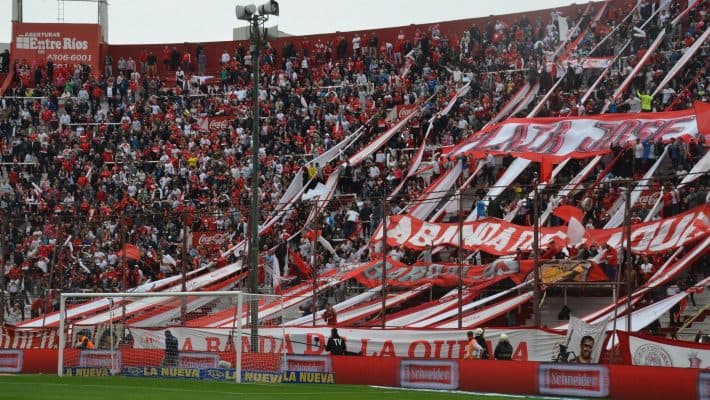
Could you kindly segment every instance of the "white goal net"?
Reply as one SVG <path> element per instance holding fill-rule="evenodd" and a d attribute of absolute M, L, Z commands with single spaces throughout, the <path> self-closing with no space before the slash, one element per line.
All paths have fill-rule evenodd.
<path fill-rule="evenodd" d="M 243 381 L 244 373 L 272 374 L 277 377 L 284 369 L 285 354 L 289 344 L 284 341 L 283 318 L 283 296 L 245 293 L 236 291 L 216 292 L 97 293 L 63 293 L 60 302 L 59 351 L 57 372 L 59 376 L 99 376 L 120 375 L 142 377 L 154 377 Z"/>

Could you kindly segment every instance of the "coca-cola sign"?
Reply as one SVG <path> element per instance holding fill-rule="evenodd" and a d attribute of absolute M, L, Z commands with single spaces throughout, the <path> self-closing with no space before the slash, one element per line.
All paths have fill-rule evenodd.
<path fill-rule="evenodd" d="M 639 197 L 635 206 L 637 208 L 651 209 L 659 199 L 661 195 L 661 191 L 651 190 L 644 190 Z"/>
<path fill-rule="evenodd" d="M 230 117 L 211 117 L 210 119 L 209 117 L 208 129 L 211 131 L 228 129 L 230 125 L 231 119 Z"/>
<path fill-rule="evenodd" d="M 607 397 L 609 394 L 609 374 L 608 370 L 605 366 L 597 365 L 571 365 L 549 364 L 540 364 L 538 374 L 538 378 L 539 390 L 541 394 L 552 395 L 596 397 Z"/>
<path fill-rule="evenodd" d="M 418 107 L 419 106 L 413 105 L 399 105 L 401 106 L 397 106 L 397 115 L 399 120 L 405 118 L 416 111 Z"/>
<path fill-rule="evenodd" d="M 199 119 L 199 130 L 204 132 L 209 131 L 215 131 L 224 130 L 228 129 L 232 121 L 233 117 L 229 116 L 204 116 Z"/>
<path fill-rule="evenodd" d="M 192 243 L 193 247 L 202 246 L 211 246 L 216 245 L 220 246 L 224 244 L 229 242 L 230 238 L 230 234 L 227 232 L 192 232 Z"/>

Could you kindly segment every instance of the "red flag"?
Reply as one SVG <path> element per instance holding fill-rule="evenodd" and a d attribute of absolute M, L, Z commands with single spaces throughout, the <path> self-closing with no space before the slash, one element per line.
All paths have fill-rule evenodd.
<path fill-rule="evenodd" d="M 137 261 L 140 260 L 140 249 L 134 245 L 130 244 L 126 244 L 123 249 L 118 252 L 119 257 L 123 257 L 125 252 L 125 257 L 128 259 Z"/>
<path fill-rule="evenodd" d="M 299 275 L 307 277 L 310 276 L 311 268 L 305 262 L 301 257 L 299 253 L 291 250 L 289 250 L 289 254 L 294 265 L 300 274 Z"/>
<path fill-rule="evenodd" d="M 553 167 L 553 163 L 547 159 L 543 156 L 540 163 L 540 182 L 550 182 L 552 175 Z"/>
<path fill-rule="evenodd" d="M 608 278 L 602 269 L 598 264 L 592 262 L 592 267 L 589 269 L 587 277 L 587 282 L 600 282 L 609 280 Z"/>
<path fill-rule="evenodd" d="M 696 120 L 698 132 L 702 134 L 710 134 L 710 103 L 695 101 L 694 105 L 696 116 Z"/>
<path fill-rule="evenodd" d="M 322 232 L 321 230 L 308 230 L 310 231 L 306 232 L 305 236 L 309 241 L 314 242 L 318 236 L 320 236 Z"/>
<path fill-rule="evenodd" d="M 567 222 L 569 222 L 572 217 L 576 218 L 579 222 L 583 221 L 584 211 L 576 207 L 568 205 L 563 205 L 553 210 L 553 214 L 558 217 Z"/>

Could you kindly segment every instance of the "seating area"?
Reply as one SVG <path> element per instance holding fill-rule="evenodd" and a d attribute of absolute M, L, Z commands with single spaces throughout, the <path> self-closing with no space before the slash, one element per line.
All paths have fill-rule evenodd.
<path fill-rule="evenodd" d="M 121 292 L 184 273 L 223 270 L 219 280 L 204 284 L 243 288 L 242 279 L 232 281 L 245 267 L 227 269 L 244 259 L 243 244 L 247 237 L 252 174 L 259 173 L 261 288 L 280 293 L 309 285 L 313 274 L 328 276 L 383 257 L 375 239 L 382 230 L 383 216 L 409 215 L 432 224 L 497 218 L 527 228 L 534 226 L 533 192 L 540 187 L 541 226 L 552 229 L 568 223 L 553 210 L 565 205 L 582 210 L 581 224 L 587 230 L 621 228 L 615 219 L 625 200 L 622 184 L 645 181 L 628 222 L 634 224 L 672 217 L 708 204 L 707 145 L 702 131 L 680 140 L 616 138 L 595 154 L 556 161 L 554 170 L 544 159 L 530 161 L 520 152 L 504 152 L 485 147 L 460 150 L 509 121 L 543 123 L 542 118 L 573 118 L 637 114 L 646 118 L 666 112 L 692 112 L 695 102 L 707 102 L 707 31 L 709 3 L 700 1 L 688 10 L 676 1 L 657 12 L 647 3 L 615 1 L 483 19 L 462 28 L 447 24 L 277 39 L 263 51 L 257 83 L 250 73 L 253 60 L 244 43 L 230 42 L 184 46 L 109 46 L 103 70 L 13 58 L 11 81 L 0 102 L 0 206 L 8 252 L 4 261 L 5 324 L 17 325 L 57 311 L 60 291 Z M 456 248 L 425 250 L 402 246 L 389 249 L 387 256 L 403 263 L 465 263 L 483 266 L 503 259 L 532 260 L 531 250 L 502 255 L 467 249 L 459 255 Z M 542 259 L 592 260 L 610 275 L 623 265 L 623 249 L 587 243 L 574 249 L 550 245 L 542 248 Z M 642 286 L 670 258 L 670 251 L 633 254 L 634 286 Z M 686 271 L 663 283 L 687 289 L 709 275 L 707 262 L 700 256 Z M 258 170 L 251 163 L 252 87 L 259 83 L 260 149 Z M 435 299 L 404 295 L 410 288 L 393 288 L 392 314 Z M 319 292 L 320 302 L 352 292 L 363 283 L 349 279 Z M 196 232 L 226 232 L 228 240 L 202 245 L 191 241 Z M 471 301 L 511 288 L 508 280 L 500 280 L 471 295 Z M 377 311 L 359 313 L 352 310 L 351 325 L 378 325 Z M 299 300 L 308 315 L 312 291 L 303 291 Z M 567 37 L 560 34 L 560 17 L 570 29 Z M 490 323 L 501 323 L 504 312 L 490 316 Z M 673 71 L 687 53 L 692 55 L 678 72 Z"/>

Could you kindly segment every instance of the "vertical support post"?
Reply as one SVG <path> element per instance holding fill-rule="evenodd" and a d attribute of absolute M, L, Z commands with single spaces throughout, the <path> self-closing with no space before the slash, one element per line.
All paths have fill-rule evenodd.
<path fill-rule="evenodd" d="M 632 314 L 631 303 L 631 298 L 632 284 L 631 280 L 633 276 L 632 272 L 633 266 L 631 248 L 631 221 L 630 217 L 631 211 L 631 201 L 632 181 L 629 181 L 627 188 L 627 192 L 624 217 L 625 221 L 624 224 L 626 239 L 626 260 L 625 264 L 626 278 L 626 305 L 627 303 L 626 312 L 626 322 L 627 332 L 631 331 Z"/>
<path fill-rule="evenodd" d="M 458 264 L 459 262 L 458 269 L 458 329 L 462 329 L 463 295 L 463 247 L 463 235 L 462 231 L 463 225 L 463 202 L 462 198 L 463 194 L 463 188 L 459 188 L 458 215 Z"/>
<path fill-rule="evenodd" d="M 539 203 L 538 182 L 535 180 L 533 191 L 534 198 L 533 199 L 533 247 L 534 267 L 533 284 L 534 288 L 533 299 L 533 319 L 535 327 L 541 327 L 541 312 L 540 308 L 541 296 L 540 268 L 539 249 L 539 235 L 540 231 L 539 220 Z"/>
<path fill-rule="evenodd" d="M 23 22 L 23 1 L 21 0 L 12 0 L 12 22 Z"/>
<path fill-rule="evenodd" d="M 186 278 L 188 259 L 187 253 L 188 239 L 188 217 L 187 210 L 183 210 L 183 235 L 181 257 L 181 292 L 187 292 L 187 276 Z M 183 325 L 185 324 L 185 317 L 187 310 L 187 299 L 183 296 L 181 299 L 181 310 L 180 319 Z"/>
<path fill-rule="evenodd" d="M 250 269 L 249 274 L 250 290 L 253 295 L 258 292 L 258 280 L 259 240 L 258 236 L 259 214 L 258 194 L 259 186 L 259 137 L 260 133 L 259 122 L 259 71 L 260 51 L 263 44 L 260 28 L 259 17 L 255 14 L 252 18 L 250 39 L 252 46 L 252 101 L 253 111 L 252 142 L 252 163 L 251 202 L 249 223 L 250 235 L 249 246 Z M 252 352 L 258 352 L 258 302 L 255 298 L 251 298 L 251 346 Z"/>
<path fill-rule="evenodd" d="M 387 282 L 387 224 L 387 203 L 383 187 L 382 208 L 381 206 L 383 234 L 382 239 L 382 264 L 381 287 L 381 327 L 386 328 L 386 320 L 385 316 L 386 312 Z"/>
<path fill-rule="evenodd" d="M 58 333 L 59 339 L 59 346 L 57 366 L 57 373 L 59 377 L 63 377 L 63 363 L 64 359 L 63 354 L 66 343 L 65 322 L 65 315 L 66 299 L 64 294 L 60 294 L 59 325 L 59 329 Z"/>
<path fill-rule="evenodd" d="M 320 234 L 317 222 L 314 226 L 314 239 L 312 253 L 312 261 L 311 263 L 312 273 L 311 273 L 313 282 L 312 283 L 312 325 L 316 326 L 318 304 L 317 299 L 318 268 L 318 256 L 316 248 L 318 242 L 318 238 Z M 317 208 L 317 204 L 315 207 Z"/>
<path fill-rule="evenodd" d="M 281 356 L 280 371 L 284 371 L 287 370 L 287 362 L 286 358 L 287 352 L 287 345 L 286 341 L 287 337 L 285 331 L 285 318 L 283 296 L 279 296 L 280 310 L 280 324 L 282 329 L 281 334 L 282 345 L 281 347 L 282 351 Z"/>
<path fill-rule="evenodd" d="M 616 341 L 617 322 L 618 314 L 619 301 L 618 297 L 620 292 L 621 272 L 621 265 L 617 265 L 615 280 L 613 284 L 613 296 L 614 308 L 612 328 L 611 347 L 609 363 L 614 363 L 614 357 Z M 624 207 L 624 226 L 623 235 L 627 235 L 626 240 L 626 270 L 627 275 L 626 280 L 627 289 L 631 287 L 628 281 L 629 266 L 631 266 L 630 259 L 630 206 L 631 184 L 632 180 L 629 180 L 626 185 L 626 195 Z M 627 332 L 630 328 L 630 315 L 631 311 L 630 306 L 630 291 L 627 290 Z M 612 248 L 611 251 L 617 251 Z"/>
<path fill-rule="evenodd" d="M 119 219 L 119 223 L 121 227 L 121 259 L 122 271 L 120 287 L 121 288 L 120 292 L 125 292 L 125 287 L 127 267 L 126 235 L 126 224 L 122 213 Z M 121 321 L 125 327 L 126 315 L 126 303 L 124 300 L 122 303 L 122 308 Z"/>
<path fill-rule="evenodd" d="M 5 306 L 6 308 L 5 297 L 5 267 L 7 264 L 8 253 L 7 248 L 7 217 L 4 212 L 0 228 L 0 258 L 2 261 L 0 264 L 0 326 L 4 324 Z"/>
<path fill-rule="evenodd" d="M 242 330 L 243 298 L 243 293 L 239 292 L 237 296 L 237 312 L 235 316 L 237 321 L 237 331 L 236 338 L 233 338 L 236 352 L 235 375 L 236 383 L 241 383 L 242 355 Z"/>

